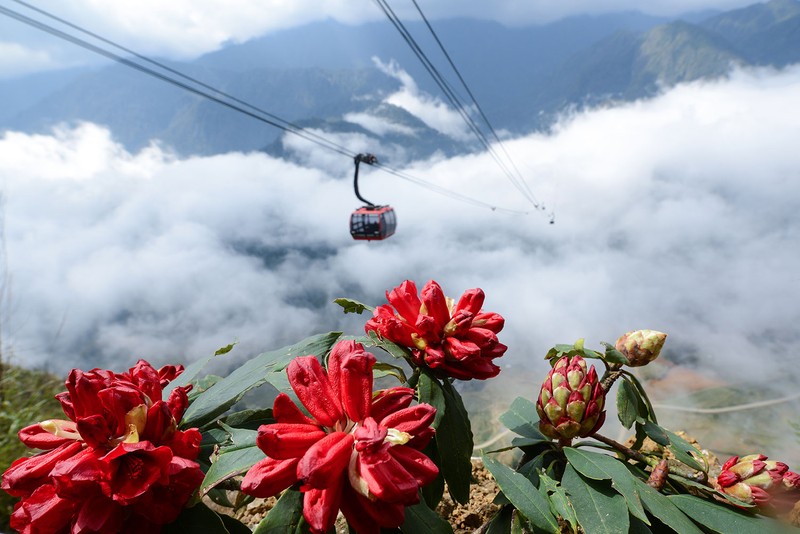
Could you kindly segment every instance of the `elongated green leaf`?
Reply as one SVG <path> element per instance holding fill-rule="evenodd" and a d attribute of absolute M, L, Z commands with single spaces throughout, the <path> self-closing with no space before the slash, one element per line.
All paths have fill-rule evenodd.
<path fill-rule="evenodd" d="M 248 409 L 226 415 L 221 421 L 230 426 L 233 427 L 257 430 L 259 426 L 266 424 L 270 424 L 275 422 L 272 413 L 272 408 L 266 409 Z"/>
<path fill-rule="evenodd" d="M 641 416 L 657 424 L 657 419 L 651 403 L 643 386 L 636 376 L 626 370 L 622 370 L 622 374 L 624 375 L 625 379 L 630 381 L 638 391 L 640 400 L 644 403 L 647 413 Z"/>
<path fill-rule="evenodd" d="M 231 534 L 218 514 L 210 509 L 204 503 L 199 503 L 189 508 L 184 508 L 176 520 L 172 523 L 163 527 L 162 534 L 182 534 L 190 532 L 201 532 L 211 534 Z"/>
<path fill-rule="evenodd" d="M 561 484 L 569 496 L 580 525 L 584 530 L 585 534 L 619 534 L 628 532 L 630 523 L 628 511 L 625 500 L 621 495 L 612 490 L 606 481 L 599 481 L 581 476 L 570 463 L 565 469 Z"/>
<path fill-rule="evenodd" d="M 696 454 L 702 458 L 698 450 L 690 443 L 671 431 L 664 429 L 670 440 L 670 449 L 678 460 L 692 468 L 699 471 L 707 472 L 707 466 L 702 464 L 696 460 L 693 454 Z"/>
<path fill-rule="evenodd" d="M 445 412 L 436 431 L 436 440 L 441 462 L 440 469 L 445 480 L 452 498 L 457 502 L 464 504 L 469 502 L 472 465 L 471 460 L 473 449 L 473 438 L 468 415 L 460 395 L 446 379 L 441 386 L 445 401 Z"/>
<path fill-rule="evenodd" d="M 421 502 L 405 509 L 405 520 L 400 528 L 403 533 L 408 534 L 428 533 L 433 534 L 452 534 L 453 530 L 451 525 L 427 506 L 423 499 Z"/>
<path fill-rule="evenodd" d="M 560 517 L 569 523 L 573 533 L 577 531 L 577 517 L 566 493 L 557 481 L 554 480 L 544 473 L 540 473 L 540 488 L 546 488 L 551 510 L 556 517 Z"/>
<path fill-rule="evenodd" d="M 432 425 L 434 429 L 439 427 L 447 409 L 444 392 L 440 383 L 437 379 L 426 373 L 421 373 L 417 385 L 418 398 L 420 403 L 426 403 L 432 405 L 436 410 L 436 415 Z"/>
<path fill-rule="evenodd" d="M 649 486 L 644 482 L 637 479 L 637 486 L 640 498 L 646 510 L 664 524 L 680 534 L 701 534 L 701 530 L 676 506 L 664 495 L 655 489 Z"/>
<path fill-rule="evenodd" d="M 214 356 L 218 356 L 226 354 L 230 352 L 238 342 L 234 342 L 228 345 L 220 348 L 216 351 L 215 350 Z"/>
<path fill-rule="evenodd" d="M 669 446 L 670 442 L 669 437 L 664 429 L 657 424 L 651 421 L 644 421 L 643 424 L 644 431 L 646 432 L 647 436 L 661 446 Z"/>
<path fill-rule="evenodd" d="M 194 380 L 208 363 L 212 359 L 215 357 L 212 355 L 194 362 L 186 366 L 183 372 L 163 388 L 162 395 L 162 399 L 168 399 L 171 392 L 178 386 L 186 386 Z"/>
<path fill-rule="evenodd" d="M 761 516 L 754 516 L 739 512 L 723 504 L 702 499 L 689 495 L 674 495 L 666 497 L 687 515 L 706 529 L 722 534 L 757 534 L 791 532 L 798 532 L 798 530 L 781 524 L 774 520 Z"/>
<path fill-rule="evenodd" d="M 303 510 L 303 493 L 297 490 L 291 489 L 287 489 L 283 493 L 273 508 L 269 511 L 267 515 L 258 525 L 253 534 L 293 534 L 298 530 L 298 526 L 303 519 L 302 508 Z"/>
<path fill-rule="evenodd" d="M 432 509 L 436 509 L 443 496 L 445 483 L 441 471 L 432 482 L 424 486 L 421 491 L 424 499 L 428 506 Z M 441 464 L 435 439 L 431 441 L 423 451 L 425 455 L 432 459 L 437 466 Z"/>
<path fill-rule="evenodd" d="M 495 479 L 498 486 L 506 497 L 535 527 L 555 534 L 559 532 L 558 522 L 550 511 L 550 504 L 538 491 L 536 487 L 524 476 L 485 454 L 481 457 L 485 466 Z"/>
<path fill-rule="evenodd" d="M 541 433 L 538 429 L 539 418 L 534 403 L 523 397 L 517 397 L 512 403 L 507 412 L 500 415 L 499 420 L 504 426 L 514 432 L 525 437 L 541 441 L 551 441 Z"/>
<path fill-rule="evenodd" d="M 345 314 L 350 313 L 362 314 L 366 310 L 371 312 L 375 309 L 372 307 L 355 300 L 347 298 L 338 298 L 334 300 L 334 304 L 335 303 L 342 307 Z"/>
<path fill-rule="evenodd" d="M 219 455 L 216 460 L 210 467 L 200 487 L 200 492 L 201 496 L 220 483 L 245 472 L 257 462 L 265 458 L 264 452 L 254 446 L 245 448 L 237 449 Z"/>
<path fill-rule="evenodd" d="M 616 402 L 619 420 L 625 428 L 630 429 L 640 413 L 641 409 L 639 397 L 638 393 L 633 385 L 626 380 L 622 380 L 619 384 L 616 398 Z"/>
<path fill-rule="evenodd" d="M 328 352 L 340 335 L 337 331 L 309 338 L 291 346 L 261 354 L 246 362 L 195 399 L 190 405 L 184 416 L 184 424 L 190 426 L 201 426 L 222 414 L 237 402 L 247 392 L 267 382 L 269 373 L 283 369 L 294 357 L 308 355 L 322 357 Z"/>
<path fill-rule="evenodd" d="M 596 480 L 611 480 L 613 488 L 622 495 L 631 514 L 649 525 L 649 520 L 646 515 L 639 497 L 636 485 L 637 480 L 625 466 L 622 462 L 611 456 L 575 448 L 567 447 L 564 451 L 570 464 L 575 469 L 584 476 Z"/>

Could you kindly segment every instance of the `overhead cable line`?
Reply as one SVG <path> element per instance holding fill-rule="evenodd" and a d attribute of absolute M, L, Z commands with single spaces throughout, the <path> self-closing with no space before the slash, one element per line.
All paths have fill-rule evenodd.
<path fill-rule="evenodd" d="M 8 8 L 0 6 L 0 13 L 23 23 L 110 59 L 131 68 L 238 112 L 350 158 L 354 157 L 355 153 L 330 140 L 311 131 L 294 124 L 169 67 L 126 48 L 96 34 L 20 0 L 12 0 L 16 2 L 114 47 L 210 91 L 217 95 L 212 94 L 143 65 L 125 58 L 115 53 Z M 376 165 L 388 173 L 442 195 L 481 207 L 513 214 L 529 214 L 527 211 L 502 208 L 491 204 L 436 185 L 385 165 Z"/>
<path fill-rule="evenodd" d="M 518 177 L 520 182 L 533 199 L 535 197 L 532 191 L 507 151 L 503 143 L 480 105 L 454 62 L 416 0 L 412 1 L 420 16 L 459 80 L 495 140 L 502 150 L 512 167 Z"/>
<path fill-rule="evenodd" d="M 518 177 L 513 174 L 497 154 L 493 147 L 471 116 L 451 86 L 428 57 L 403 23 L 385 0 L 374 0 L 378 5 L 406 42 L 442 91 L 451 104 L 462 117 L 467 125 L 486 149 L 517 190 L 537 209 L 543 209 L 542 205 L 538 202 L 525 181 L 517 169 Z M 436 36 L 437 41 L 441 44 Z"/>

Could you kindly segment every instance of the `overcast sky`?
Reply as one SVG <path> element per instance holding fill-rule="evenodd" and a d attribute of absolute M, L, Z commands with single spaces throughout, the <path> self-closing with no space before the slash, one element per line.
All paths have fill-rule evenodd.
<path fill-rule="evenodd" d="M 241 42 L 270 32 L 329 18 L 352 24 L 385 19 L 384 14 L 374 2 L 369 0 L 178 0 L 167 2 L 156 0 L 116 0 L 112 2 L 92 0 L 31 0 L 31 4 L 144 54 L 179 59 L 188 59 L 216 49 L 226 42 Z M 646 2 L 635 0 L 578 0 L 566 2 L 554 2 L 550 0 L 494 0 L 490 2 L 474 0 L 446 0 L 433 2 L 420 1 L 420 6 L 430 19 L 465 17 L 494 20 L 507 25 L 528 25 L 541 24 L 571 15 L 592 14 L 635 10 L 657 15 L 671 15 L 712 9 L 727 10 L 757 3 L 757 0 L 653 0 Z M 0 77 L 16 76 L 32 72 L 98 61 L 96 57 L 27 26 L 0 13 Z M 15 0 L 0 0 L 0 6 L 52 23 Z M 412 2 L 405 1 L 389 3 L 400 17 L 406 18 L 418 16 Z"/>

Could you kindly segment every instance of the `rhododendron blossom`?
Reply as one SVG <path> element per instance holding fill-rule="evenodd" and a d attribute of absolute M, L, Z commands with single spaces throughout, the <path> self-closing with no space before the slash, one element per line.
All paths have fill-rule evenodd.
<path fill-rule="evenodd" d="M 311 417 L 306 416 L 287 394 L 281 392 L 274 402 L 273 413 L 276 423 L 260 426 L 256 444 L 267 456 L 248 471 L 242 483 L 242 491 L 257 497 L 272 496 L 300 481 L 303 494 L 303 514 L 314 533 L 325 533 L 332 527 L 339 509 L 358 534 L 378 533 L 381 528 L 398 528 L 404 521 L 405 507 L 419 502 L 419 489 L 437 478 L 438 468 L 421 450 L 431 441 L 434 431 L 430 426 L 436 412 L 429 404 L 412 404 L 414 389 L 396 386 L 373 394 L 373 369 L 376 359 L 359 344 L 352 341 L 339 341 L 328 356 L 327 372 L 314 356 L 296 357 L 286 368 L 291 387 Z"/>
<path fill-rule="evenodd" d="M 162 399 L 163 388 L 183 371 L 182 366 L 166 366 L 158 370 L 141 360 L 126 373 L 116 374 L 111 371 L 96 369 L 86 372 L 73 368 L 66 382 L 67 391 L 56 396 L 69 420 L 49 420 L 26 427 L 19 432 L 20 439 L 28 447 L 45 451 L 34 456 L 17 459 L 2 476 L 2 489 L 20 498 L 11 517 L 11 526 L 24 534 L 80 532 L 112 533 L 121 532 L 159 532 L 162 526 L 175 520 L 204 476 L 195 460 L 199 454 L 200 434 L 197 429 L 178 430 L 177 425 L 187 407 L 189 386 L 175 388 L 166 401 Z"/>
<path fill-rule="evenodd" d="M 418 295 L 415 283 L 407 280 L 386 294 L 389 304 L 376 307 L 373 317 L 366 323 L 365 331 L 373 331 L 393 342 L 410 348 L 415 365 L 429 367 L 440 375 L 464 380 L 492 378 L 500 372 L 500 368 L 493 363 L 494 359 L 503 355 L 508 347 L 498 341 L 497 335 L 504 326 L 504 318 L 497 313 L 481 311 L 485 296 L 482 290 L 478 288 L 467 290 L 457 302 L 445 296 L 439 284 L 430 280 Z"/>

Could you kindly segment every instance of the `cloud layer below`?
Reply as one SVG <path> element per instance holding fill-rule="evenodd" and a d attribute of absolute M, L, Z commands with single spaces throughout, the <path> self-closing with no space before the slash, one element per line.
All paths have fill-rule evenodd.
<path fill-rule="evenodd" d="M 239 358 L 291 343 L 313 333 L 337 329 L 360 334 L 364 317 L 344 316 L 331 301 L 343 295 L 379 305 L 385 291 L 406 279 L 439 281 L 451 297 L 477 285 L 487 292 L 486 308 L 507 316 L 507 326 L 501 337 L 510 348 L 503 364 L 542 371 L 547 348 L 583 337 L 592 348 L 635 328 L 654 328 L 670 333 L 668 358 L 689 362 L 721 379 L 761 381 L 798 378 L 783 358 L 799 343 L 800 309 L 794 289 L 800 287 L 799 220 L 795 200 L 800 194 L 800 155 L 795 147 L 800 132 L 793 110 L 800 109 L 800 70 L 736 72 L 729 81 L 682 85 L 655 99 L 568 116 L 549 134 L 508 141 L 505 146 L 537 195 L 557 214 L 554 226 L 538 214 L 514 216 L 472 207 L 370 168 L 362 173 L 361 193 L 395 205 L 399 218 L 398 234 L 383 243 L 352 242 L 347 231 L 348 213 L 359 204 L 352 194 L 351 161 L 310 151 L 307 159 L 326 169 L 301 167 L 260 154 L 233 153 L 209 158 L 178 159 L 156 144 L 134 155 L 125 151 L 106 130 L 91 124 L 38 136 L 8 132 L 0 140 L 0 165 L 7 272 L 2 310 L 4 348 L 20 363 L 62 371 L 71 366 L 126 366 L 143 356 L 157 362 L 197 359 L 236 339 Z M 407 172 L 438 185 L 511 209 L 530 208 L 486 154 L 416 164 Z"/>

